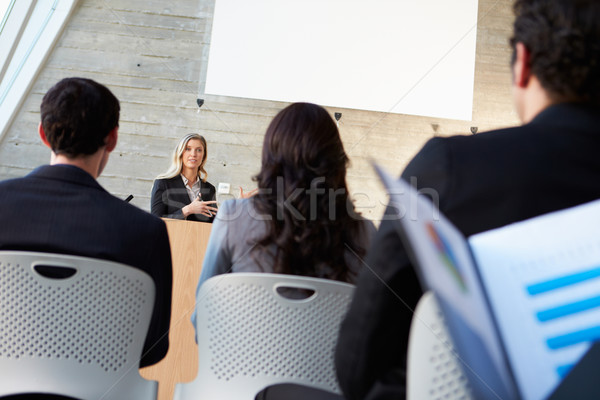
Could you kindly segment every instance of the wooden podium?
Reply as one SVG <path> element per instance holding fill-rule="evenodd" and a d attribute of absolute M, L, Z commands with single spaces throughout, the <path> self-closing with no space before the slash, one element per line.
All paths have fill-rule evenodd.
<path fill-rule="evenodd" d="M 194 331 L 190 318 L 195 305 L 195 292 L 201 269 L 212 225 L 207 223 L 169 219 L 164 219 L 168 231 L 172 256 L 173 272 L 172 305 L 169 338 L 169 349 L 167 355 L 158 363 L 140 370 L 141 375 L 147 379 L 159 381 L 158 400 L 172 400 L 176 382 L 190 382 L 196 377 L 198 366 L 198 352 L 194 337 Z"/>

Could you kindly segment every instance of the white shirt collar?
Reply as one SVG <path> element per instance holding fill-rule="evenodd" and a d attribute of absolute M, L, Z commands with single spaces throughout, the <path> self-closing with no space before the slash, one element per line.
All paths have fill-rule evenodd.
<path fill-rule="evenodd" d="M 198 197 L 201 188 L 200 181 L 199 177 L 196 177 L 196 181 L 193 183 L 191 187 L 188 184 L 189 180 L 182 174 L 180 174 L 181 177 L 183 181 L 191 203 L 193 201 Z"/>
<path fill-rule="evenodd" d="M 189 180 L 182 174 L 180 174 L 184 183 L 184 185 L 186 185 L 187 187 Z M 200 177 L 196 176 L 196 180 L 195 181 L 192 185 L 193 186 L 199 183 L 199 178 Z"/>

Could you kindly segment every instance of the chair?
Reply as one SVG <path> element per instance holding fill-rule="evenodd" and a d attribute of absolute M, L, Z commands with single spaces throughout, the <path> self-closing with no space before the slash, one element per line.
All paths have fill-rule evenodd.
<path fill-rule="evenodd" d="M 157 382 L 144 380 L 139 374 L 138 366 L 153 308 L 154 298 L 154 281 L 143 271 L 119 263 L 65 255 L 0 250 L 0 396 L 24 393 L 51 393 L 88 400 L 157 399 Z"/>
<path fill-rule="evenodd" d="M 334 367 L 334 351 L 337 340 L 339 327 L 350 303 L 354 290 L 354 285 L 324 279 L 267 273 L 232 273 L 217 276 L 205 281 L 199 292 L 196 305 L 199 366 L 197 378 L 193 382 L 176 385 L 174 400 L 208 399 L 233 400 L 253 400 L 258 392 L 270 385 L 281 383 L 296 383 L 340 394 Z M 287 288 L 295 288 L 310 291 L 310 297 L 303 299 L 291 299 Z"/>
<path fill-rule="evenodd" d="M 432 292 L 426 292 L 420 300 L 415 310 L 410 330 L 407 367 L 407 400 L 442 399 L 462 399 L 467 400 L 473 398 L 461 366 L 455 355 L 452 341 L 447 330 L 442 313 Z"/>

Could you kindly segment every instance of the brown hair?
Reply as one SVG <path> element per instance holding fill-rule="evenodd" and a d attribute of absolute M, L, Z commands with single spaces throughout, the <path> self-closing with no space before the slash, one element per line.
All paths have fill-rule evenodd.
<path fill-rule="evenodd" d="M 354 275 L 345 258 L 346 245 L 361 257 L 366 251 L 358 242 L 362 225 L 349 198 L 345 177 L 348 160 L 336 125 L 327 111 L 318 105 L 307 103 L 294 103 L 279 112 L 274 118 L 267 129 L 263 145 L 261 170 L 254 179 L 258 182 L 259 192 L 253 199 L 258 210 L 270 217 L 270 230 L 258 244 L 263 246 L 276 245 L 274 272 L 310 276 L 317 276 L 344 281 L 351 281 Z"/>

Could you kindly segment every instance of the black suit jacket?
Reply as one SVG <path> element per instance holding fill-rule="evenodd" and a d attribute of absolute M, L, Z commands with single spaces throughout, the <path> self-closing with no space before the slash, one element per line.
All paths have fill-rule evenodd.
<path fill-rule="evenodd" d="M 168 332 L 170 320 L 172 282 L 172 271 L 170 247 L 166 227 L 163 221 L 110 194 L 102 188 L 92 176 L 77 167 L 65 165 L 41 166 L 25 177 L 0 182 L 0 249 L 48 252 L 84 256 L 119 262 L 141 269 L 150 275 L 154 281 L 156 289 L 154 309 L 140 365 L 144 366 L 156 363 L 163 358 L 168 349 Z"/>
<path fill-rule="evenodd" d="M 184 183 L 180 175 L 166 179 L 156 179 L 152 188 L 151 201 L 151 213 L 156 216 L 163 218 L 184 219 L 182 209 L 185 206 L 191 203 Z M 201 198 L 205 201 L 211 201 L 216 200 L 216 190 L 214 186 L 208 182 L 204 182 L 200 181 L 200 187 Z M 188 220 L 212 223 L 215 217 L 207 217 L 201 214 L 191 214 L 185 219 Z M 217 206 L 215 202 L 214 206 Z"/>
<path fill-rule="evenodd" d="M 580 204 L 600 198 L 600 111 L 596 109 L 569 104 L 550 106 L 524 126 L 473 135 L 431 139 L 409 164 L 401 177 L 437 201 L 442 212 L 467 236 L 546 213 Z M 414 308 L 422 292 L 393 222 L 383 220 L 366 259 L 367 267 L 359 277 L 352 305 L 342 326 L 336 354 L 336 364 L 340 383 L 346 399 L 398 399 L 404 397 L 406 357 L 410 324 Z M 397 211 L 391 207 L 386 212 L 389 216 Z"/>

